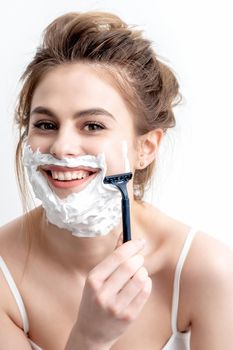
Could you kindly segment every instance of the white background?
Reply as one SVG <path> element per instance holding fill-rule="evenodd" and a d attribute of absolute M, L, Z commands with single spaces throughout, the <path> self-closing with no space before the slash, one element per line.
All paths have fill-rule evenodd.
<path fill-rule="evenodd" d="M 197 0 L 150 0 L 138 1 L 134 0 L 96 1 L 89 0 L 83 1 L 9 0 L 0 4 L 0 106 L 1 116 L 0 139 L 0 162 L 1 166 L 0 177 L 0 226 L 21 213 L 21 206 L 17 190 L 14 169 L 14 156 L 15 138 L 12 127 L 13 115 L 19 84 L 20 75 L 32 57 L 38 44 L 43 29 L 56 17 L 70 11 L 100 10 L 113 12 L 121 16 L 127 23 L 140 25 L 144 29 L 146 34 L 153 42 L 157 53 L 168 60 L 168 64 L 175 70 L 184 96 L 184 104 L 175 110 L 177 117 L 177 128 L 170 132 L 161 149 L 157 173 L 152 192 L 149 193 L 149 198 L 156 205 L 169 214 L 185 222 L 196 226 L 223 241 L 233 248 L 233 222 L 232 218 L 233 180 L 232 160 L 233 142 L 232 102 L 233 62 L 232 36 L 233 28 L 231 1 Z"/>

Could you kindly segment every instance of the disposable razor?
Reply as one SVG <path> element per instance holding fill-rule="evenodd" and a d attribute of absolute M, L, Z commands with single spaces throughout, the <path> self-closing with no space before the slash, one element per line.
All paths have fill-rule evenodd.
<path fill-rule="evenodd" d="M 106 184 L 110 184 L 116 187 L 120 190 L 122 197 L 121 203 L 122 213 L 123 238 L 123 243 L 127 242 L 127 241 L 131 240 L 131 236 L 130 217 L 130 204 L 127 189 L 127 185 L 128 181 L 132 178 L 132 174 L 133 173 L 129 172 L 128 173 L 118 174 L 110 176 L 106 176 L 103 181 Z"/>

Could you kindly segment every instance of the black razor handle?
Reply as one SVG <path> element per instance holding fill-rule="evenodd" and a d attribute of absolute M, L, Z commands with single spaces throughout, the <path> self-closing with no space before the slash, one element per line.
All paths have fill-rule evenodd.
<path fill-rule="evenodd" d="M 127 198 L 123 199 L 122 200 L 122 215 L 123 233 L 123 243 L 127 242 L 127 241 L 131 240 L 131 236 L 130 219 L 130 206 L 129 199 Z"/>

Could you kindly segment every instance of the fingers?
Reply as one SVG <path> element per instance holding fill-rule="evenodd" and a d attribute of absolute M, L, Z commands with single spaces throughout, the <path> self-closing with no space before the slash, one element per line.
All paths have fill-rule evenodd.
<path fill-rule="evenodd" d="M 149 297 L 152 289 L 152 282 L 151 278 L 147 277 L 147 279 L 145 283 L 143 288 L 141 290 L 132 301 L 124 310 L 122 317 L 125 321 L 130 322 L 134 320 L 139 314 L 143 308 Z"/>
<path fill-rule="evenodd" d="M 118 239 L 115 249 L 119 248 L 123 243 L 123 233 L 121 233 L 118 238 Z"/>
<path fill-rule="evenodd" d="M 137 254 L 135 257 L 131 258 L 131 261 L 137 271 L 132 276 L 126 273 L 127 268 L 125 272 L 122 265 L 122 272 L 120 268 L 105 282 L 99 293 L 101 300 L 105 300 L 106 305 L 113 305 L 114 310 L 116 310 L 116 315 L 117 313 L 121 314 L 127 308 L 137 295 L 143 291 L 149 279 L 147 270 L 143 267 L 137 267 L 142 266 L 143 262 L 143 258 Z M 137 263 L 139 265 L 136 267 Z M 119 275 L 122 274 L 122 276 Z"/>
<path fill-rule="evenodd" d="M 138 316 L 149 297 L 151 292 L 152 286 L 152 282 L 147 273 L 145 268 L 141 268 L 135 275 L 119 293 L 115 296 L 112 295 L 111 298 L 106 298 L 106 296 L 101 293 L 98 296 L 98 301 L 109 314 L 117 320 L 121 320 L 128 323 L 134 320 Z"/>
<path fill-rule="evenodd" d="M 123 262 L 105 282 L 102 289 L 102 293 L 106 293 L 107 294 L 109 290 L 111 290 L 111 294 L 114 295 L 118 293 L 127 283 L 132 277 L 134 281 L 137 273 L 137 272 L 142 266 L 144 262 L 144 258 L 142 255 L 136 254 L 128 259 L 127 261 Z"/>
<path fill-rule="evenodd" d="M 141 267 L 122 289 L 119 292 L 117 296 L 116 301 L 117 305 L 123 310 L 129 305 L 140 292 L 144 289 L 148 279 L 148 274 L 147 270 L 143 267 Z"/>
<path fill-rule="evenodd" d="M 115 335 L 115 329 L 121 330 L 120 333 L 124 330 L 126 326 L 136 319 L 149 297 L 151 292 L 152 284 L 151 280 L 148 276 L 147 270 L 143 267 L 144 259 L 140 252 L 144 246 L 144 241 L 140 240 L 125 242 L 119 247 L 109 256 L 94 268 L 89 274 L 86 281 L 83 297 L 82 307 L 84 310 L 91 310 L 92 314 L 92 318 L 96 318 L 96 327 L 106 328 L 102 324 L 111 324 L 111 330 Z M 82 315 L 82 319 L 88 317 L 86 311 Z"/>
<path fill-rule="evenodd" d="M 132 256 L 139 252 L 144 246 L 144 240 L 139 239 L 141 240 L 129 241 L 123 244 L 118 248 L 110 255 L 100 263 L 93 269 L 92 270 L 89 275 L 89 279 L 96 282 L 99 285 L 105 281 L 121 264 Z"/>

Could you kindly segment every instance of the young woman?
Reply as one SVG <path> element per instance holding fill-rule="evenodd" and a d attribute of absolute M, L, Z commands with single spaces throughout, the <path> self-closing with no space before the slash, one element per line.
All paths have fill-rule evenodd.
<path fill-rule="evenodd" d="M 148 40 L 138 31 L 129 27 L 116 16 L 106 13 L 70 13 L 56 19 L 45 31 L 43 41 L 25 72 L 16 117 L 20 135 L 16 156 L 19 181 L 24 199 L 26 195 L 24 172 L 25 168 L 36 196 L 43 204 L 1 228 L 0 237 L 0 349 L 89 350 L 159 349 L 168 350 L 223 350 L 232 349 L 233 313 L 233 260 L 231 251 L 213 238 L 170 217 L 143 201 L 144 188 L 149 184 L 159 144 L 167 129 L 176 125 L 172 108 L 179 100 L 178 83 L 169 68 L 158 60 Z M 122 244 L 121 203 L 119 192 L 112 186 L 103 184 L 103 176 L 123 173 L 130 170 L 134 177 L 128 184 L 131 209 L 131 222 L 132 240 Z"/>

